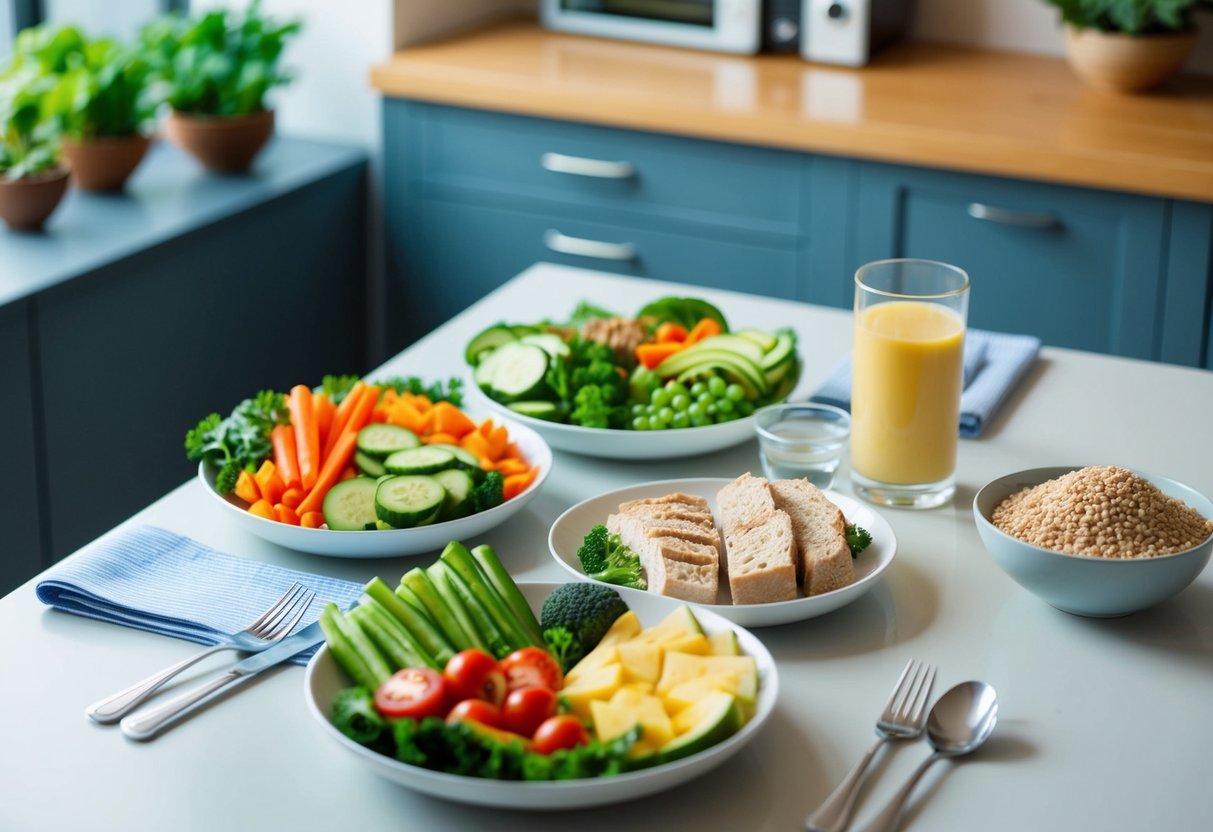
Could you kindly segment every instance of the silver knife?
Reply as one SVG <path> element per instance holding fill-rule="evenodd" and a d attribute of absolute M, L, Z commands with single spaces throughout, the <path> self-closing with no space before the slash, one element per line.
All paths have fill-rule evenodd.
<path fill-rule="evenodd" d="M 221 690 L 229 686 L 285 661 L 323 641 L 324 637 L 318 620 L 277 644 L 240 662 L 227 672 L 190 690 L 158 707 L 125 717 L 120 723 L 122 732 L 133 740 L 149 740 L 166 727 L 194 709 L 199 704 Z"/>

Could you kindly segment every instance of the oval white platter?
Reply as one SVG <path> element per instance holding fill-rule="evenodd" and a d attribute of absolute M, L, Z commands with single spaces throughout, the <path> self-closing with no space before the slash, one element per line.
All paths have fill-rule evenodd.
<path fill-rule="evenodd" d="M 651 460 L 683 457 L 708 453 L 734 446 L 755 437 L 753 415 L 728 422 L 704 426 L 656 431 L 643 431 L 591 428 L 542 420 L 520 414 L 490 398 L 470 383 L 466 390 L 479 407 L 490 409 L 502 416 L 526 425 L 544 438 L 552 448 L 586 456 L 631 460 Z"/>
<path fill-rule="evenodd" d="M 515 809 L 544 810 L 575 809 L 622 802 L 669 789 L 698 777 L 725 762 L 752 741 L 773 711 L 779 689 L 775 662 L 761 642 L 752 634 L 710 611 L 695 609 L 695 614 L 705 633 L 710 634 L 731 628 L 736 632 L 741 650 L 755 658 L 759 676 L 759 692 L 754 714 L 740 732 L 718 744 L 680 760 L 616 776 L 552 782 L 497 781 L 444 773 L 406 764 L 365 747 L 344 736 L 330 722 L 331 703 L 338 692 L 351 684 L 324 646 L 307 665 L 303 690 L 308 708 L 326 734 L 370 772 L 429 795 L 458 802 Z M 644 626 L 652 626 L 682 604 L 678 600 L 642 593 L 625 599 Z M 519 587 L 534 610 L 539 610 L 543 601 L 559 584 L 519 582 Z"/>
<path fill-rule="evenodd" d="M 538 476 L 522 493 L 494 508 L 459 519 L 408 529 L 349 531 L 307 528 L 269 520 L 248 512 L 246 503 L 233 495 L 220 495 L 214 486 L 214 472 L 204 463 L 199 466 L 198 476 L 207 492 L 224 507 L 226 516 L 251 533 L 278 545 L 308 553 L 345 558 L 370 558 L 412 555 L 439 550 L 451 540 L 469 540 L 488 531 L 515 515 L 537 494 L 549 475 L 553 462 L 552 450 L 537 433 L 514 421 L 497 420 L 507 428 L 511 441 L 516 442 L 523 457 L 529 465 L 540 467 Z"/>
<path fill-rule="evenodd" d="M 729 602 L 727 582 L 721 581 L 720 603 L 712 605 L 695 605 L 696 609 L 710 610 L 742 626 L 757 627 L 785 624 L 826 614 L 854 601 L 871 589 L 892 562 L 896 552 L 896 539 L 887 521 L 864 503 L 834 491 L 826 491 L 825 495 L 841 509 L 848 523 L 863 527 L 872 535 L 873 543 L 854 560 L 856 581 L 848 586 L 823 594 L 764 604 L 734 605 Z M 606 522 L 608 515 L 617 512 L 619 504 L 630 500 L 659 497 L 676 491 L 704 497 L 715 515 L 717 491 L 732 480 L 727 478 L 696 478 L 648 482 L 605 493 L 581 502 L 564 512 L 551 527 L 549 534 L 549 549 L 558 564 L 580 579 L 589 580 L 581 569 L 577 554 L 584 537 L 594 525 Z M 615 586 L 629 604 L 634 597 L 648 595 L 647 591 Z"/>

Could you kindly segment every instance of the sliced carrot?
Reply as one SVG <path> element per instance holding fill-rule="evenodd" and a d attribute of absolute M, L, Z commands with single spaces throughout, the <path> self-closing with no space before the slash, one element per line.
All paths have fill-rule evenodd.
<path fill-rule="evenodd" d="M 464 436 L 459 442 L 462 447 L 484 462 L 492 463 L 495 459 L 491 454 L 491 446 L 489 440 L 484 437 L 479 431 L 474 431 Z"/>
<path fill-rule="evenodd" d="M 519 447 L 516 442 L 511 442 L 506 445 L 505 450 L 501 456 L 505 458 L 521 459 L 523 458 Z"/>
<path fill-rule="evenodd" d="M 657 328 L 654 334 L 654 338 L 658 343 L 679 342 L 685 341 L 689 333 L 687 329 L 678 323 L 668 321 L 660 324 Z"/>
<path fill-rule="evenodd" d="M 350 389 L 343 400 L 336 408 L 332 424 L 321 454 L 322 460 L 326 459 L 331 454 L 333 447 L 343 430 L 351 412 L 362 392 L 367 386 L 363 381 L 359 380 Z"/>
<path fill-rule="evenodd" d="M 272 503 L 265 499 L 260 499 L 252 504 L 248 509 L 249 513 L 262 517 L 269 520 L 276 520 L 277 516 Z"/>
<path fill-rule="evenodd" d="M 335 416 L 336 407 L 326 393 L 320 393 L 313 396 L 313 404 L 315 419 L 317 424 L 320 450 L 324 448 Z"/>
<path fill-rule="evenodd" d="M 293 509 L 297 507 L 303 500 L 305 493 L 299 485 L 292 487 L 288 487 L 283 493 L 281 499 L 281 503 Z"/>
<path fill-rule="evenodd" d="M 314 487 L 320 465 L 321 448 L 319 444 L 319 434 L 313 404 L 313 395 L 311 389 L 305 385 L 300 384 L 293 387 L 287 400 L 292 426 L 295 432 L 296 448 L 299 464 L 300 479 L 304 488 L 309 490 Z"/>
<path fill-rule="evenodd" d="M 530 470 L 530 466 L 522 460 L 517 458 L 504 457 L 500 459 L 494 464 L 494 468 L 504 476 L 502 477 L 525 473 Z"/>
<path fill-rule="evenodd" d="M 486 438 L 488 442 L 490 450 L 491 458 L 495 461 L 503 455 L 509 442 L 508 429 L 504 426 L 497 426 Z"/>
<path fill-rule="evenodd" d="M 292 525 L 300 525 L 300 518 L 292 508 L 282 503 L 279 503 L 273 506 L 276 519 L 280 522 Z"/>
<path fill-rule="evenodd" d="M 281 501 L 286 486 L 278 473 L 276 465 L 271 460 L 266 459 L 254 476 L 260 492 L 261 499 L 268 501 L 272 505 Z"/>
<path fill-rule="evenodd" d="M 644 343 L 637 346 L 635 352 L 637 361 L 647 369 L 654 369 L 670 356 L 684 349 L 684 343 L 673 341 L 656 343 Z"/>
<path fill-rule="evenodd" d="M 401 397 L 392 405 L 388 415 L 388 422 L 405 428 L 420 436 L 428 433 L 433 421 L 433 414 L 432 409 L 423 412 L 417 409 L 415 405 Z"/>
<path fill-rule="evenodd" d="M 324 522 L 324 518 L 322 512 L 318 511 L 313 511 L 300 515 L 300 525 L 309 528 L 320 528 Z"/>
<path fill-rule="evenodd" d="M 408 393 L 407 392 L 400 395 L 401 400 L 407 401 L 420 411 L 424 412 L 428 410 L 433 406 L 433 402 L 425 395 Z"/>
<path fill-rule="evenodd" d="M 478 427 L 478 429 L 482 436 L 487 438 L 495 428 L 495 424 L 492 419 L 484 419 Z"/>
<path fill-rule="evenodd" d="M 332 453 L 326 460 L 318 476 L 316 485 L 298 506 L 297 511 L 301 516 L 309 512 L 320 510 L 324 497 L 333 485 L 337 483 L 349 464 L 356 449 L 357 429 L 350 429 L 351 425 L 347 423 L 347 427 L 337 440 Z"/>
<path fill-rule="evenodd" d="M 260 489 L 252 473 L 244 469 L 242 469 L 238 477 L 234 490 L 237 496 L 246 502 L 250 504 L 257 502 L 261 497 Z"/>
<path fill-rule="evenodd" d="M 283 424 L 274 427 L 271 431 L 271 440 L 273 451 L 273 458 L 280 477 L 286 487 L 300 486 L 302 482 L 299 471 L 295 434 L 291 425 Z"/>
<path fill-rule="evenodd" d="M 534 481 L 538 473 L 538 468 L 532 468 L 528 472 L 504 477 L 503 485 L 503 496 L 504 500 L 509 500 L 521 493 Z"/>
<path fill-rule="evenodd" d="M 432 432 L 420 438 L 424 444 L 447 444 L 458 445 L 461 439 L 452 434 L 440 432 Z"/>
<path fill-rule="evenodd" d="M 709 318 L 704 318 L 698 321 L 688 334 L 684 342 L 686 347 L 712 336 L 721 334 L 722 330 L 720 325 L 715 319 Z"/>
<path fill-rule="evenodd" d="M 476 424 L 456 406 L 447 401 L 440 401 L 433 406 L 434 418 L 433 431 L 445 433 L 458 437 L 464 436 L 477 428 Z"/>
<path fill-rule="evenodd" d="M 343 430 L 347 432 L 351 431 L 355 434 L 369 423 L 373 411 L 379 396 L 379 388 L 373 385 L 368 385 L 356 403 Z"/>

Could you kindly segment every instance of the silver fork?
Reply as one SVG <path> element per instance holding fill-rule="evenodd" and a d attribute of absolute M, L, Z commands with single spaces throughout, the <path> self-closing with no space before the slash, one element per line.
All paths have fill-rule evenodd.
<path fill-rule="evenodd" d="M 126 689 L 88 707 L 85 712 L 91 719 L 104 724 L 114 723 L 133 710 L 167 682 L 184 670 L 212 654 L 223 650 L 234 649 L 246 652 L 259 652 L 285 637 L 301 619 L 315 596 L 315 592 L 296 582 L 272 605 L 243 631 L 234 635 L 231 643 L 219 644 L 206 649 L 145 679 Z"/>
<path fill-rule="evenodd" d="M 927 717 L 927 707 L 936 672 L 934 666 L 911 659 L 898 680 L 876 724 L 877 741 L 815 812 L 805 819 L 805 832 L 841 832 L 849 823 L 864 774 L 879 750 L 889 741 L 917 739 L 922 735 Z"/>

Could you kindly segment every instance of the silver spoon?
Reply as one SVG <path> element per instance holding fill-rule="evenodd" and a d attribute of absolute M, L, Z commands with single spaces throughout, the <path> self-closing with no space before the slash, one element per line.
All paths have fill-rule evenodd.
<path fill-rule="evenodd" d="M 919 780 L 929 767 L 939 759 L 967 754 L 975 750 L 987 740 L 995 726 L 998 708 L 996 693 L 993 687 L 981 681 L 970 681 L 956 685 L 941 696 L 930 712 L 927 727 L 927 738 L 934 751 L 916 770 L 875 819 L 866 827 L 865 832 L 891 832 L 896 828 L 901 809 Z"/>

